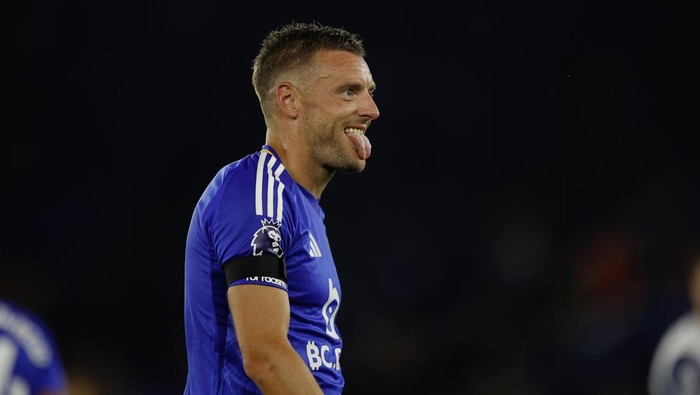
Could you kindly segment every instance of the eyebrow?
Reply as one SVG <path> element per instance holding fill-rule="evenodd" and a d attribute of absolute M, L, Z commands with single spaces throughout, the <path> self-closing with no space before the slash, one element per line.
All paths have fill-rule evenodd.
<path fill-rule="evenodd" d="M 365 85 L 365 84 L 360 83 L 356 82 L 352 82 L 348 83 L 342 84 L 340 86 L 341 89 L 351 88 L 349 89 L 359 90 L 363 90 Z M 375 91 L 377 88 L 376 84 L 373 82 L 368 86 L 367 90 L 371 92 Z"/>

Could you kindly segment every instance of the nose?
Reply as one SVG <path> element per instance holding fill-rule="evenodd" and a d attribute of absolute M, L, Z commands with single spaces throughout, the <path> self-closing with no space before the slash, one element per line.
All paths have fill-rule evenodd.
<path fill-rule="evenodd" d="M 359 115 L 367 118 L 371 120 L 374 120 L 378 118 L 380 114 L 378 107 L 371 94 L 367 93 L 366 92 L 365 97 L 359 109 Z"/>

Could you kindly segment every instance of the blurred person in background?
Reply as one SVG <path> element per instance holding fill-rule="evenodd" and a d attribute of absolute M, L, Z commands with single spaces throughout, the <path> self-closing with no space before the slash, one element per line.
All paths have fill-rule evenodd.
<path fill-rule="evenodd" d="M 68 395 L 68 381 L 59 350 L 49 327 L 35 312 L 20 304 L 0 296 L 0 395 Z"/>
<path fill-rule="evenodd" d="M 345 384 L 340 363 L 342 337 L 335 323 L 342 296 L 339 279 L 324 225 L 325 214 L 319 203 L 322 193 L 336 172 L 356 173 L 364 170 L 371 148 L 365 133 L 371 122 L 380 116 L 373 97 L 375 84 L 364 58 L 365 50 L 361 39 L 345 30 L 314 23 L 293 23 L 268 33 L 253 64 L 253 83 L 264 117 L 266 129 L 265 143 L 261 149 L 221 168 L 200 197 L 192 216 L 185 247 L 185 331 L 188 368 L 185 395 L 241 394 L 341 394 Z"/>
<path fill-rule="evenodd" d="M 657 345 L 653 355 L 648 378 L 649 395 L 700 395 L 700 250 L 694 250 L 687 263 L 687 285 L 690 309 L 669 325 Z"/>

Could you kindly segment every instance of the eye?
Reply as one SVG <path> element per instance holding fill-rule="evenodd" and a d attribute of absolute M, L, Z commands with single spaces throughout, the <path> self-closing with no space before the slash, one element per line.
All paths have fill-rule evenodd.
<path fill-rule="evenodd" d="M 352 97 L 356 96 L 356 90 L 352 88 L 348 88 L 343 91 L 343 94 L 348 97 Z"/>

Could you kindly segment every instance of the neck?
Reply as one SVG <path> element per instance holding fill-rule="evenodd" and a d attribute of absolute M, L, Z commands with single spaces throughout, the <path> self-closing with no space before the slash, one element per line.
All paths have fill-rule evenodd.
<path fill-rule="evenodd" d="M 275 138 L 275 134 L 268 129 L 267 135 L 265 143 L 274 149 L 283 165 L 294 181 L 308 191 L 318 200 L 335 173 L 330 172 L 324 168 L 316 166 L 309 158 L 308 150 L 303 145 L 299 144 L 288 143 L 281 139 Z"/>

